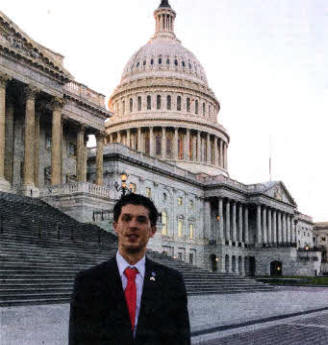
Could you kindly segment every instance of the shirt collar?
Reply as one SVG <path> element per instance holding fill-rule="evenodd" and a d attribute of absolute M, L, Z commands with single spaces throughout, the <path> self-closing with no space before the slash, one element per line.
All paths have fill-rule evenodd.
<path fill-rule="evenodd" d="M 119 252 L 120 251 L 117 251 L 116 256 L 116 260 L 118 267 L 119 272 L 121 279 L 126 268 L 129 267 L 133 267 L 137 268 L 138 272 L 141 276 L 143 278 L 144 278 L 145 272 L 145 254 L 142 259 L 139 260 L 136 264 L 132 265 L 129 264 L 122 256 Z"/>

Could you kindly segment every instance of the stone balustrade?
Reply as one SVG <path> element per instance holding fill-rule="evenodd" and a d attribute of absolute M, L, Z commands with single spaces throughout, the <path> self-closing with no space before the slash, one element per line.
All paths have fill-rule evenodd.
<path fill-rule="evenodd" d="M 106 107 L 105 106 L 105 96 L 96 92 L 84 85 L 76 82 L 75 81 L 71 81 L 64 86 L 65 91 L 67 91 L 77 96 L 102 108 Z"/>
<path fill-rule="evenodd" d="M 49 186 L 42 189 L 40 192 L 41 197 L 60 195 L 70 195 L 80 193 L 85 193 L 97 196 L 113 199 L 114 195 L 114 190 L 107 188 L 109 187 L 101 186 L 97 185 L 86 182 L 75 182 L 71 183 L 62 185 Z"/>

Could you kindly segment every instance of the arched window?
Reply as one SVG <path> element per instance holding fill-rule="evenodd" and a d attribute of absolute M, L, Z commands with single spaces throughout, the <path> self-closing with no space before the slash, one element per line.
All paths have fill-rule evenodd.
<path fill-rule="evenodd" d="M 144 60 L 143 63 L 144 67 L 146 64 L 146 60 Z"/>
<path fill-rule="evenodd" d="M 151 97 L 149 94 L 147 97 L 147 110 L 151 110 Z"/>
<path fill-rule="evenodd" d="M 158 64 L 162 64 L 162 58 L 159 58 L 158 60 Z"/>
<path fill-rule="evenodd" d="M 199 112 L 199 103 L 197 99 L 195 102 L 195 114 L 198 114 Z"/>
<path fill-rule="evenodd" d="M 155 64 L 154 63 L 154 60 L 152 58 L 151 60 L 151 65 Z"/>
<path fill-rule="evenodd" d="M 208 116 L 212 115 L 211 114 L 211 105 L 209 105 L 208 110 Z"/>
<path fill-rule="evenodd" d="M 170 64 L 170 60 L 171 59 L 167 58 L 166 63 L 168 66 Z"/>
<path fill-rule="evenodd" d="M 171 110 L 171 97 L 169 94 L 167 97 L 167 110 Z"/>
<path fill-rule="evenodd" d="M 129 102 L 131 103 L 129 104 L 130 112 L 134 111 L 133 110 L 133 100 L 131 97 Z"/>
<path fill-rule="evenodd" d="M 161 109 L 161 95 L 157 95 L 157 108 L 158 110 Z"/>
<path fill-rule="evenodd" d="M 178 67 L 178 60 L 176 58 L 174 62 L 176 67 L 177 65 Z"/>
<path fill-rule="evenodd" d="M 206 106 L 205 107 L 205 102 L 203 102 L 203 116 L 205 116 Z"/>
<path fill-rule="evenodd" d="M 187 112 L 190 112 L 190 98 L 187 98 L 186 103 Z"/>
<path fill-rule="evenodd" d="M 178 96 L 177 99 L 177 111 L 181 111 L 181 96 Z"/>
<path fill-rule="evenodd" d="M 185 67 L 185 63 L 186 62 L 182 61 L 182 66 Z"/>
<path fill-rule="evenodd" d="M 122 104 L 122 113 L 125 114 L 125 102 L 123 99 Z"/>
<path fill-rule="evenodd" d="M 163 211 L 161 215 L 162 225 L 162 235 L 167 235 L 168 233 L 168 225 L 167 227 L 168 221 L 167 212 L 165 211 Z"/>
<path fill-rule="evenodd" d="M 138 111 L 141 111 L 141 96 L 138 96 Z"/>

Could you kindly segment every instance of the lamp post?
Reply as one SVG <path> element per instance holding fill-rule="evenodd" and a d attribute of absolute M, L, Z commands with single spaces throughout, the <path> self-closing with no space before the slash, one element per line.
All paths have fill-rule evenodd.
<path fill-rule="evenodd" d="M 310 246 L 306 245 L 305 248 L 307 255 L 307 261 L 309 258 L 309 253 L 308 255 L 309 247 Z"/>
<path fill-rule="evenodd" d="M 120 175 L 121 182 L 121 186 L 117 181 L 115 181 L 114 186 L 115 187 L 117 191 L 121 191 L 122 194 L 120 195 L 123 197 L 128 193 L 132 193 L 132 183 L 130 183 L 129 187 L 127 187 L 127 183 L 128 175 L 124 172 L 123 171 Z"/>

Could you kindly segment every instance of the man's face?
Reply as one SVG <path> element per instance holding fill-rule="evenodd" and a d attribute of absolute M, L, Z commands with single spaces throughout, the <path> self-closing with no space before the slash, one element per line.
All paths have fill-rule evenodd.
<path fill-rule="evenodd" d="M 113 224 L 118 237 L 119 244 L 119 248 L 122 253 L 130 254 L 143 253 L 146 251 L 146 247 L 149 240 L 149 238 L 153 237 L 156 231 L 156 226 L 151 226 L 149 215 L 149 210 L 143 206 L 139 205 L 128 204 L 123 206 L 118 221 Z"/>

